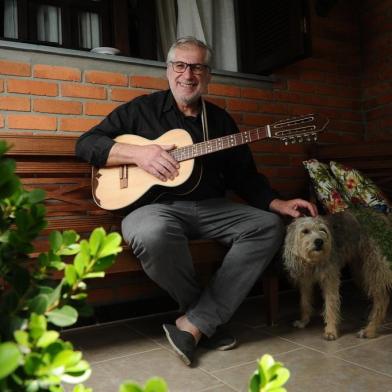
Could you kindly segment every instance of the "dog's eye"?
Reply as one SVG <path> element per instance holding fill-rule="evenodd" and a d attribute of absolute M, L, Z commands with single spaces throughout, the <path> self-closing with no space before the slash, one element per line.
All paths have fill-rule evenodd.
<path fill-rule="evenodd" d="M 325 229 L 320 229 L 320 232 L 322 232 L 326 234 L 327 234 L 327 230 Z"/>
<path fill-rule="evenodd" d="M 309 232 L 309 229 L 303 229 L 302 232 L 304 234 L 309 234 L 310 230 Z"/>

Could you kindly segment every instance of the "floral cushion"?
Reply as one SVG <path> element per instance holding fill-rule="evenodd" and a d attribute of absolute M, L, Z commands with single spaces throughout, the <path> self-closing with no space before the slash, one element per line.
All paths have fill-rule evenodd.
<path fill-rule="evenodd" d="M 322 163 L 315 159 L 311 159 L 303 162 L 304 165 L 308 172 L 311 179 L 318 199 L 322 204 L 326 211 L 333 214 L 344 210 L 349 207 L 349 206 L 344 199 L 340 191 L 338 183 L 330 171 L 328 165 Z"/>
<path fill-rule="evenodd" d="M 349 204 L 358 205 L 358 204 L 371 207 L 383 212 L 387 212 L 391 210 L 391 206 L 383 196 L 380 190 L 371 180 L 355 169 L 347 167 L 337 162 L 331 161 L 330 163 L 330 167 L 334 176 L 338 182 L 344 198 Z"/>

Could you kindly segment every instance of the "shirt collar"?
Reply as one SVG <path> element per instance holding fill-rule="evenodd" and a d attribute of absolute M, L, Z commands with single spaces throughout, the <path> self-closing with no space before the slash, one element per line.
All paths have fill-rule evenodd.
<path fill-rule="evenodd" d="M 162 108 L 162 113 L 167 112 L 173 109 L 177 112 L 183 115 L 178 108 L 173 95 L 170 89 L 169 88 L 165 97 Z M 198 117 L 202 114 L 200 113 L 199 113 Z"/>
<path fill-rule="evenodd" d="M 166 112 L 171 110 L 172 108 L 176 110 L 177 106 L 176 104 L 172 93 L 171 90 L 167 90 L 167 93 L 165 99 L 163 103 L 162 112 Z"/>

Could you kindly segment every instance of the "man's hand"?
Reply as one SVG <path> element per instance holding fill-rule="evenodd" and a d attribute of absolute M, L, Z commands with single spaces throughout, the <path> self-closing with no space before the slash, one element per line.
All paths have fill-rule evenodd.
<path fill-rule="evenodd" d="M 178 175 L 179 163 L 167 152 L 174 148 L 174 145 L 148 145 L 144 146 L 135 146 L 136 148 L 134 152 L 133 159 L 134 163 L 142 169 L 163 181 L 172 180 Z"/>
<path fill-rule="evenodd" d="M 172 180 L 179 174 L 178 170 L 180 166 L 179 163 L 167 152 L 173 149 L 176 145 L 159 145 L 155 144 L 145 145 L 134 145 L 122 143 L 116 143 L 110 151 L 107 163 L 108 166 L 127 164 L 134 164 L 162 181 Z"/>
<path fill-rule="evenodd" d="M 278 213 L 282 215 L 287 215 L 296 218 L 302 216 L 307 210 L 313 218 L 318 215 L 317 207 L 314 204 L 302 199 L 292 199 L 287 201 L 279 199 L 275 199 L 271 201 L 269 206 L 270 210 Z"/>

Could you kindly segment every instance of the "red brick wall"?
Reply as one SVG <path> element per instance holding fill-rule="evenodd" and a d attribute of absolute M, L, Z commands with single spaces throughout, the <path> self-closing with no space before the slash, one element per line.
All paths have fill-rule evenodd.
<path fill-rule="evenodd" d="M 364 71 L 362 84 L 363 88 L 363 111 L 366 121 L 366 137 L 370 140 L 392 140 L 392 63 L 391 59 L 392 43 L 392 0 L 365 0 L 363 6 L 361 19 L 361 23 L 363 39 L 363 47 L 362 54 Z"/>
<path fill-rule="evenodd" d="M 320 141 L 347 143 L 363 140 L 365 136 L 364 118 L 368 120 L 367 136 L 380 137 L 380 130 L 389 130 L 391 136 L 392 118 L 388 111 L 391 102 L 390 85 L 385 79 L 391 72 L 389 56 L 385 56 L 385 49 L 388 45 L 387 24 L 388 4 L 391 0 L 377 1 L 378 6 L 370 13 L 372 0 L 364 3 L 365 11 L 360 19 L 358 3 L 353 0 L 347 0 L 336 4 L 326 18 L 316 16 L 312 10 L 310 27 L 313 45 L 313 52 L 311 57 L 279 70 L 275 73 L 276 81 L 272 87 L 266 83 L 231 77 L 214 77 L 208 91 L 208 98 L 229 111 L 243 130 L 258 127 L 283 118 L 313 112 L 324 114 L 331 119 L 329 127 L 320 137 Z M 23 55 L 15 51 L 15 56 L 0 56 L 0 132 L 20 132 L 53 134 L 64 133 L 74 137 L 93 126 L 118 105 L 139 95 L 167 87 L 163 69 L 122 64 L 117 67 L 110 62 L 97 61 L 93 59 L 72 59 L 65 63 L 60 54 L 54 63 L 36 53 L 25 61 Z M 272 140 L 251 144 L 259 168 L 268 175 L 275 187 L 287 197 L 303 194 L 306 178 L 301 162 L 308 156 L 308 146 L 300 145 L 285 146 Z M 364 24 L 370 23 L 370 14 L 378 15 L 378 22 L 372 21 L 370 31 L 372 35 L 365 41 L 364 53 L 373 53 L 372 60 L 365 63 L 364 96 L 364 111 L 362 111 L 362 90 L 360 21 Z"/>

